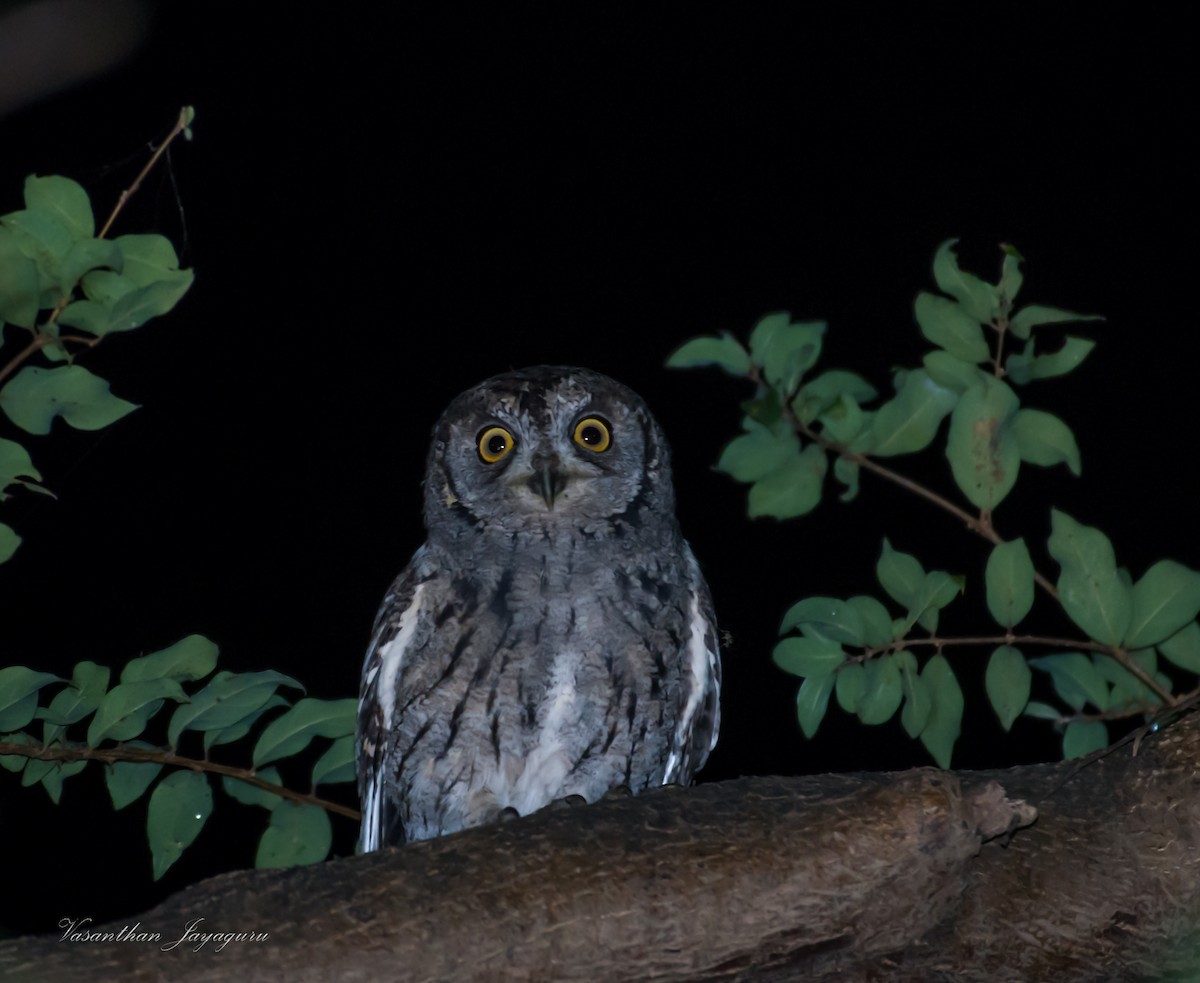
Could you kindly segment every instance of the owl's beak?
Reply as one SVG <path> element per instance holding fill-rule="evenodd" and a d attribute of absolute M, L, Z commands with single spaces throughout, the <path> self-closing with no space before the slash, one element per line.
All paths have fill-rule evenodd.
<path fill-rule="evenodd" d="M 548 509 L 552 510 L 556 498 L 564 489 L 566 485 L 566 476 L 554 466 L 558 462 L 550 462 L 542 465 L 529 479 L 530 486 L 536 494 L 540 495 L 547 504 Z"/>

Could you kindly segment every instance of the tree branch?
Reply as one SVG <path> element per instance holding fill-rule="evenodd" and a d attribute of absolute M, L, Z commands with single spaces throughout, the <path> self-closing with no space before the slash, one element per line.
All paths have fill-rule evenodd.
<path fill-rule="evenodd" d="M 662 981 L 930 981 L 1055 980 L 1059 982 L 1194 978 L 1200 921 L 1200 714 L 1192 713 L 1145 737 L 1136 756 L 1128 743 L 1090 759 L 978 773 L 920 769 L 902 773 L 742 779 L 558 809 L 445 837 L 306 867 L 227 873 L 186 889 L 150 911 L 71 934 L 70 921 L 43 936 L 0 941 L 0 981 L 73 981 L 90 978 L 197 983 L 288 979 L 294 983 L 334 979 Z"/>
<path fill-rule="evenodd" d="M 108 748 L 93 748 L 85 744 L 70 743 L 45 747 L 35 744 L 24 744 L 8 741 L 0 741 L 0 755 L 17 755 L 40 760 L 59 761 L 94 760 L 109 763 L 120 761 L 137 762 L 151 762 L 234 778 L 294 802 L 313 805 L 356 821 L 362 819 L 359 811 L 311 794 L 301 793 L 262 779 L 253 771 L 206 760 L 180 756 L 167 748 L 145 749 L 119 745 Z"/>

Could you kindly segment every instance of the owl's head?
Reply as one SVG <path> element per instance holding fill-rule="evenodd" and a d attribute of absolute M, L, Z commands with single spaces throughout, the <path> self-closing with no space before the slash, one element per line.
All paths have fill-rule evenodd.
<path fill-rule="evenodd" d="M 504 533 L 562 527 L 602 530 L 620 519 L 636 528 L 652 517 L 674 522 L 668 448 L 663 433 L 640 397 L 628 388 L 600 373 L 576 367 L 538 366 L 495 376 L 456 397 L 434 428 L 425 488 L 426 523 L 432 536 L 481 527 Z"/>

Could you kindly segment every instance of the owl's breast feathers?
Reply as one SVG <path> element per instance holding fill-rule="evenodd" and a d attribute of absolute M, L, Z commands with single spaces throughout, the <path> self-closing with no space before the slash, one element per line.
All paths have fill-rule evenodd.
<path fill-rule="evenodd" d="M 592 801 L 621 784 L 636 792 L 668 782 L 686 783 L 702 765 L 717 737 L 720 671 L 711 601 L 693 556 L 681 539 L 673 550 L 643 552 L 637 560 L 617 541 L 584 541 L 575 535 L 567 541 L 523 545 L 498 562 L 465 565 L 434 547 L 424 546 L 390 590 L 379 616 L 364 669 L 359 722 L 359 777 L 364 813 L 362 849 L 432 836 L 488 821 L 507 807 L 525 815 L 564 795 L 579 794 Z"/>

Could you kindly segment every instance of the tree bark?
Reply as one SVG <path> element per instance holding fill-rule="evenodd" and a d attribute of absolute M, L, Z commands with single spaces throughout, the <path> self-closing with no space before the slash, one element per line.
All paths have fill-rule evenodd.
<path fill-rule="evenodd" d="M 378 853 L 289 870 L 235 872 L 197 884 L 140 917 L 77 933 L 112 934 L 108 939 L 33 937 L 0 943 L 0 981 L 99 979 L 201 981 L 326 980 L 1088 980 L 1194 979 L 1200 971 L 1200 718 L 1194 712 L 1162 732 L 1088 762 L 1041 765 L 987 773 L 912 772 L 799 778 L 754 778 L 549 810 L 523 819 Z M 205 933 L 267 933 L 266 940 L 209 938 L 197 949 Z M 197 935 L 170 948 L 191 923 Z"/>

